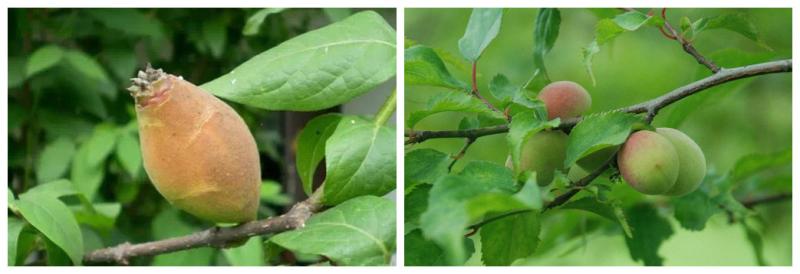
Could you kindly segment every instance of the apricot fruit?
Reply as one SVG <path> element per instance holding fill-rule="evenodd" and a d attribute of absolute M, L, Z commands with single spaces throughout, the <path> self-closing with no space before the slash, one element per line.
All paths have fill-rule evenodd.
<path fill-rule="evenodd" d="M 574 82 L 568 81 L 558 81 L 549 84 L 543 88 L 537 96 L 537 98 L 543 101 L 548 111 L 548 119 L 551 120 L 556 118 L 567 119 L 576 117 L 581 115 L 591 107 L 591 97 L 587 91 L 580 85 Z"/>
<path fill-rule="evenodd" d="M 678 177 L 680 165 L 678 153 L 674 146 L 668 139 L 653 131 L 642 130 L 633 133 L 628 138 L 617 155 L 617 161 L 620 172 L 622 176 L 633 188 L 642 193 L 652 195 L 663 194 L 670 190 L 675 184 Z"/>
<path fill-rule="evenodd" d="M 544 131 L 535 134 L 525 141 L 521 150 L 520 159 L 520 171 L 536 171 L 537 183 L 541 186 L 549 185 L 552 181 L 556 170 L 565 172 L 564 163 L 566 152 L 568 137 L 564 132 L 555 130 L 553 131 Z M 511 164 L 511 158 L 509 157 L 506 164 L 510 168 L 514 168 Z"/>
<path fill-rule="evenodd" d="M 227 104 L 182 78 L 148 67 L 145 71 L 140 71 L 137 78 L 132 78 L 133 84 L 129 89 L 136 101 L 136 109 L 144 168 L 155 187 L 170 203 L 183 210 L 202 219 L 219 223 L 239 223 L 255 219 L 259 203 L 259 191 L 261 179 L 259 157 L 254 138 L 241 117 Z"/>
<path fill-rule="evenodd" d="M 666 195 L 679 196 L 687 194 L 696 190 L 703 180 L 706 174 L 706 163 L 704 155 L 700 148 L 689 136 L 678 130 L 670 128 L 657 128 L 656 132 L 671 142 L 677 152 L 679 163 L 679 170 L 676 182 L 672 188 L 665 193 Z"/>

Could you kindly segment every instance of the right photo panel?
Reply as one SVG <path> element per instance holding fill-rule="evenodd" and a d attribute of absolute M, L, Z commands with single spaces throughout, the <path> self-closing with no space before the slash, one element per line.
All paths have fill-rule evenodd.
<path fill-rule="evenodd" d="M 792 265 L 792 10 L 788 8 L 653 8 L 405 8 L 404 101 L 405 150 L 404 155 L 404 265 L 409 266 L 776 266 Z"/>

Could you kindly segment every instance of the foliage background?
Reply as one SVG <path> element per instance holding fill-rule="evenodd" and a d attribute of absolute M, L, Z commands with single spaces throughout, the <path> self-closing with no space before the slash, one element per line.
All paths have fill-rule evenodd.
<path fill-rule="evenodd" d="M 18 194 L 35 186 L 61 179 L 69 179 L 83 192 L 94 197 L 92 204 L 107 206 L 111 220 L 96 216 L 79 220 L 86 251 L 127 242 L 142 242 L 190 233 L 211 226 L 171 207 L 154 189 L 141 166 L 133 102 L 125 89 L 136 71 L 149 62 L 169 73 L 179 75 L 198 85 L 214 79 L 252 57 L 295 36 L 342 19 L 356 11 L 348 9 L 287 9 L 268 15 L 260 25 L 247 22 L 262 9 L 9 9 L 9 157 L 9 191 Z M 235 104 L 231 104 L 245 120 L 256 138 L 261 156 L 263 184 L 259 219 L 283 212 L 296 198 L 284 194 L 281 183 L 286 176 L 284 153 L 294 153 L 291 143 L 281 139 L 284 113 L 266 111 Z M 131 264 L 154 265 L 260 265 L 274 263 L 278 255 L 261 245 L 256 237 L 242 247 L 220 251 L 208 247 L 134 260 Z M 17 263 L 30 265 L 59 264 L 57 250 L 46 249 L 45 239 L 34 239 L 30 246 L 35 252 L 20 246 Z M 393 88 L 393 80 L 376 91 L 358 98 L 342 107 L 343 112 L 354 114 L 373 113 Z M 389 22 L 394 23 L 394 9 L 376 10 Z M 319 257 L 297 258 L 299 264 L 317 261 Z M 103 159 L 98 165 L 87 164 L 88 159 Z M 89 225 L 104 222 L 103 226 Z"/>
<path fill-rule="evenodd" d="M 656 28 L 644 28 L 635 32 L 623 33 L 612 42 L 601 47 L 592 63 L 597 82 L 594 87 L 582 62 L 581 50 L 593 40 L 596 21 L 621 13 L 615 9 L 561 9 L 561 25 L 558 39 L 545 60 L 551 80 L 573 80 L 584 86 L 592 96 L 591 113 L 609 110 L 648 100 L 707 75 L 707 70 L 682 50 L 679 44 L 662 36 Z M 740 157 L 755 153 L 774 153 L 791 149 L 791 74 L 773 74 L 729 83 L 705 92 L 714 93 L 700 107 L 688 109 L 677 104 L 666 108 L 655 118 L 654 125 L 675 127 L 692 137 L 703 150 L 710 168 L 722 172 L 729 171 Z M 736 33 L 724 30 L 711 30 L 699 35 L 693 44 L 699 51 L 722 65 L 745 62 L 738 65 L 791 57 L 791 9 L 668 9 L 668 19 L 675 27 L 683 15 L 693 19 L 735 12 L 744 13 L 756 26 L 770 50 L 762 47 Z M 609 222 L 587 212 L 560 210 L 557 216 L 544 218 L 572 224 L 559 228 L 565 231 L 553 233 L 576 235 L 572 238 L 552 240 L 558 245 L 544 254 L 521 260 L 516 264 L 549 265 L 639 265 L 628 254 L 623 235 Z M 665 259 L 665 265 L 752 265 L 756 263 L 753 251 L 741 226 L 730 226 L 725 214 L 716 214 L 709 222 L 705 230 L 694 232 L 683 229 L 671 218 L 674 235 L 663 244 L 659 252 Z M 495 74 L 504 73 L 514 85 L 524 85 L 533 71 L 532 36 L 537 9 L 506 9 L 499 34 L 485 50 L 478 64 L 478 87 L 487 98 L 491 98 L 486 87 Z M 451 57 L 443 56 L 451 74 L 465 82 L 469 79 L 469 64 L 458 55 L 458 44 L 470 15 L 471 9 L 406 9 L 405 14 L 405 36 L 413 41 L 451 53 Z M 765 257 L 769 265 L 791 265 L 791 202 L 782 202 L 755 207 L 765 218 L 766 225 L 762 231 Z M 509 153 L 504 133 L 479 138 L 452 170 L 459 170 L 472 160 L 487 160 L 502 164 Z M 405 88 L 405 114 L 424 109 L 427 99 L 434 94 L 450 91 L 441 88 L 414 86 Z M 463 114 L 449 112 L 430 116 L 414 127 L 419 130 L 456 129 Z M 449 153 L 456 153 L 463 145 L 462 139 L 432 139 L 413 148 L 432 148 Z M 791 174 L 781 182 L 781 188 L 791 190 Z M 468 264 L 480 264 L 480 256 L 474 255 Z M 751 189 L 738 195 L 742 197 L 757 193 Z M 676 119 L 682 115 L 687 115 L 685 120 Z M 544 229 L 555 224 L 543 224 Z"/>

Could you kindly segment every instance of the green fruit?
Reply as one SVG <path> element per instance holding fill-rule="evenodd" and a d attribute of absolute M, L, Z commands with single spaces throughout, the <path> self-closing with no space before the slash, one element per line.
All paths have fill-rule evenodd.
<path fill-rule="evenodd" d="M 679 159 L 677 151 L 668 139 L 655 132 L 642 130 L 631 134 L 623 146 L 618 154 L 617 160 L 619 169 L 623 177 L 633 188 L 642 193 L 652 195 L 665 193 L 674 186 L 679 174 Z"/>
<path fill-rule="evenodd" d="M 557 81 L 545 86 L 536 97 L 543 101 L 548 111 L 548 119 L 561 118 L 562 120 L 579 116 L 588 110 L 591 106 L 591 97 L 585 89 L 577 83 L 569 81 Z"/>
<path fill-rule="evenodd" d="M 550 184 L 553 179 L 555 170 L 566 172 L 563 164 L 566 154 L 566 148 L 568 137 L 563 131 L 546 131 L 537 133 L 528 139 L 523 145 L 520 156 L 520 171 L 532 171 L 536 172 L 537 182 L 541 187 Z M 510 165 L 510 157 L 506 164 Z"/>
<path fill-rule="evenodd" d="M 658 128 L 656 132 L 671 142 L 677 152 L 679 160 L 679 173 L 675 185 L 665 193 L 667 195 L 680 196 L 692 192 L 698 188 L 706 174 L 706 163 L 704 155 L 700 148 L 689 136 L 678 130 L 670 128 Z"/>

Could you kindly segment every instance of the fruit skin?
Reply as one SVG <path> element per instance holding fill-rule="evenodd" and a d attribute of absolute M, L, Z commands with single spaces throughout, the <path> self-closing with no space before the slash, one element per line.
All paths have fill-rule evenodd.
<path fill-rule="evenodd" d="M 520 170 L 531 171 L 536 171 L 538 185 L 543 186 L 548 185 L 553 181 L 555 170 L 566 172 L 563 164 L 566 154 L 566 149 L 568 137 L 564 132 L 555 130 L 540 132 L 535 134 L 526 141 L 523 145 L 520 156 Z M 510 156 L 506 164 L 509 168 L 513 168 Z"/>
<path fill-rule="evenodd" d="M 132 87 L 131 91 L 137 90 L 135 96 L 137 103 L 136 108 L 144 167 L 157 190 L 169 201 L 177 207 L 202 219 L 222 223 L 235 223 L 255 220 L 259 201 L 259 191 L 261 179 L 259 157 L 255 141 L 243 120 L 230 106 L 196 86 L 173 75 L 165 74 L 156 78 L 147 78 L 153 82 L 133 81 L 141 87 Z"/>
<path fill-rule="evenodd" d="M 617 155 L 617 160 L 618 166 L 623 178 L 635 189 L 641 193 L 653 195 L 665 193 L 673 187 L 678 177 L 679 171 L 679 159 L 677 151 L 668 139 L 653 131 L 648 131 L 642 130 L 631 134 Z"/>
<path fill-rule="evenodd" d="M 591 97 L 585 89 L 577 83 L 569 81 L 556 81 L 544 87 L 536 97 L 544 102 L 548 111 L 548 119 L 561 118 L 562 120 L 576 117 L 581 115 L 591 107 Z"/>
<path fill-rule="evenodd" d="M 702 182 L 706 174 L 706 161 L 703 153 L 701 149 L 689 136 L 678 130 L 670 128 L 657 128 L 656 132 L 671 142 L 677 152 L 679 160 L 679 173 L 675 185 L 664 194 L 668 195 L 679 196 L 687 194 L 696 190 Z"/>

